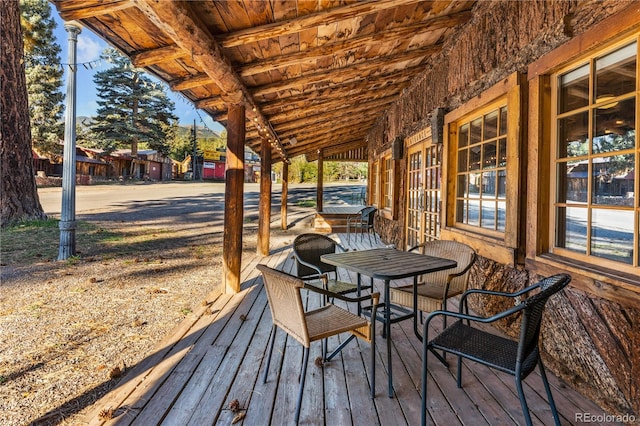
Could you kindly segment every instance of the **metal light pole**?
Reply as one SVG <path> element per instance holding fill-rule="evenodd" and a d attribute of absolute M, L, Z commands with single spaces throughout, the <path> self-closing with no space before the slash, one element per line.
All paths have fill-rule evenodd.
<path fill-rule="evenodd" d="M 67 82 L 64 145 L 63 164 L 61 219 L 59 223 L 60 237 L 58 260 L 65 260 L 74 255 L 76 243 L 75 234 L 76 227 L 75 214 L 76 155 L 76 73 L 77 69 L 76 58 L 77 37 L 82 28 L 75 22 L 67 22 L 64 27 L 68 34 L 68 61 L 70 69 Z"/>

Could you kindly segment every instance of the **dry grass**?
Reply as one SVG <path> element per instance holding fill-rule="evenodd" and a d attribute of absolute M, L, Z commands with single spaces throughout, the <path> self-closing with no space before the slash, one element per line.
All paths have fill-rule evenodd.
<path fill-rule="evenodd" d="M 79 222 L 76 240 L 79 255 L 66 261 L 56 261 L 59 237 L 57 220 L 21 224 L 1 231 L 2 273 L 0 300 L 0 400 L 3 425 L 44 424 L 77 424 L 83 409 L 112 388 L 123 373 L 146 356 L 158 342 L 197 307 L 220 282 L 221 234 L 203 232 L 202 225 L 168 229 L 147 225 L 120 223 Z"/>

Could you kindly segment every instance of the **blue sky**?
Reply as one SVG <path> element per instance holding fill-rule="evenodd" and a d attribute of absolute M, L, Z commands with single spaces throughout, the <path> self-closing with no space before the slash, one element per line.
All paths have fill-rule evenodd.
<path fill-rule="evenodd" d="M 97 93 L 93 78 L 95 72 L 105 69 L 108 64 L 96 62 L 94 68 L 79 66 L 76 76 L 77 89 L 76 112 L 78 116 L 95 116 L 97 107 Z M 196 109 L 191 102 L 179 94 L 173 92 L 167 87 L 166 91 L 171 99 L 175 104 L 175 113 L 179 118 L 180 124 L 192 126 L 195 118 L 197 126 L 205 125 L 210 129 L 219 133 L 225 128 L 210 118 L 204 111 L 199 111 L 199 116 Z M 109 45 L 87 28 L 83 28 L 78 37 L 77 52 L 77 63 L 80 64 L 98 61 L 101 51 Z M 52 6 L 52 15 L 57 24 L 54 34 L 62 50 L 60 57 L 62 64 L 68 63 L 68 35 L 64 28 L 64 22 L 59 16 L 56 10 Z M 70 68 L 65 66 L 64 83 L 61 91 L 66 94 L 66 79 Z"/>

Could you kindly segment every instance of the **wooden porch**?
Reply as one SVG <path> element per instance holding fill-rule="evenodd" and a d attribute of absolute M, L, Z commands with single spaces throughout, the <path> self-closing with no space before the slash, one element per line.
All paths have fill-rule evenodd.
<path fill-rule="evenodd" d="M 271 328 L 271 319 L 261 279 L 255 266 L 262 263 L 290 272 L 294 264 L 289 246 L 263 258 L 244 253 L 241 292 L 233 295 L 216 292 L 157 346 L 156 350 L 126 373 L 119 385 L 90 408 L 86 420 L 87 424 L 193 425 L 214 424 L 230 425 L 239 414 L 245 419 L 237 424 L 259 425 L 292 423 L 298 388 L 298 375 L 302 358 L 302 347 L 283 332 L 278 333 L 268 381 L 263 385 L 261 374 Z M 380 337 L 377 344 L 376 399 L 369 397 L 368 345 L 353 341 L 333 360 L 320 368 L 310 361 L 300 420 L 301 424 L 328 425 L 372 424 L 383 425 L 414 425 L 420 422 L 420 393 L 421 345 L 413 333 L 411 321 L 392 325 L 395 398 L 386 396 L 386 346 Z M 469 362 L 464 363 L 462 389 L 456 389 L 455 367 L 450 371 L 435 360 L 429 363 L 430 423 L 479 425 L 522 424 L 523 418 L 512 377 Z M 554 396 L 563 424 L 575 424 L 577 413 L 588 413 L 592 416 L 604 414 L 600 408 L 548 373 Z M 538 371 L 526 380 L 525 389 L 534 424 L 545 425 L 553 422 Z M 350 249 L 367 249 L 368 240 L 358 241 L 352 238 Z M 311 348 L 311 359 L 320 357 L 320 343 Z M 319 304 L 319 298 L 315 295 L 306 299 L 309 306 Z M 347 245 L 346 234 L 333 234 L 343 245 Z M 238 400 L 239 411 L 230 410 L 233 400 Z M 334 347 L 339 339 L 333 339 L 329 346 Z M 343 279 L 349 278 L 343 270 Z"/>

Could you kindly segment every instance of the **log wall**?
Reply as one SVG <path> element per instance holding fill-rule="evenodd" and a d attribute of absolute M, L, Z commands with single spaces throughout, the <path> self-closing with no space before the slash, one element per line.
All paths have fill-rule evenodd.
<path fill-rule="evenodd" d="M 515 71 L 526 73 L 528 64 L 629 5 L 628 1 L 605 0 L 601 1 L 518 2 L 506 1 L 481 2 L 477 5 L 472 18 L 426 67 L 422 75 L 416 78 L 397 103 L 392 106 L 384 117 L 380 118 L 369 135 L 369 154 L 371 161 L 388 149 L 396 136 L 406 137 L 429 125 L 431 112 L 438 106 L 450 112 Z M 589 294 L 572 286 L 550 301 L 546 312 L 543 344 L 547 366 L 612 414 L 630 414 L 640 421 L 640 313 L 637 300 L 627 306 Z M 523 268 L 500 264 L 482 257 L 473 270 L 471 286 L 491 289 L 516 290 L 536 281 L 538 277 Z M 379 217 L 375 228 L 384 241 L 402 246 L 406 210 L 402 207 L 394 221 Z M 493 303 L 474 307 L 487 314 L 506 308 Z M 405 206 L 405 179 L 401 179 L 399 206 Z M 402 177 L 406 176 L 406 157 L 397 163 Z M 504 329 L 511 334 L 516 334 L 517 324 L 503 324 Z"/>

